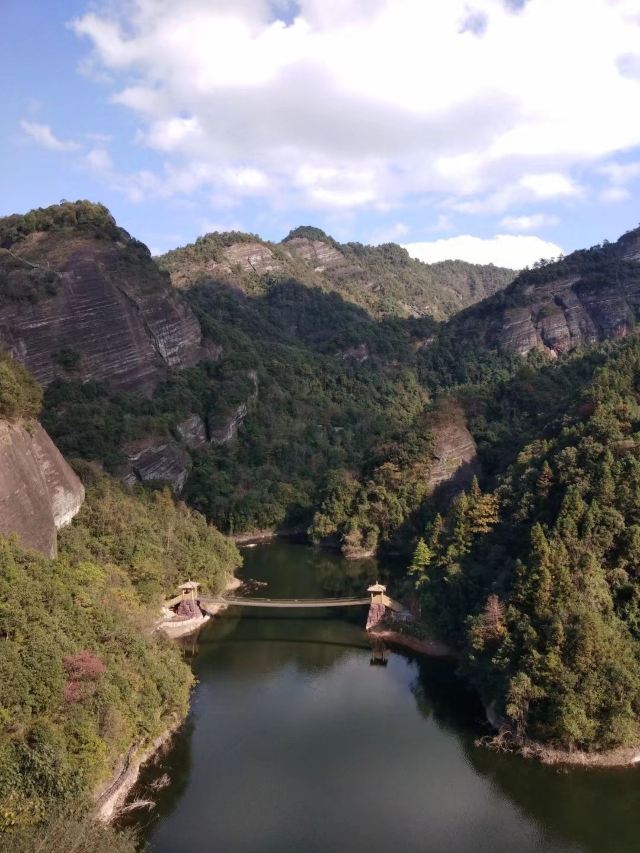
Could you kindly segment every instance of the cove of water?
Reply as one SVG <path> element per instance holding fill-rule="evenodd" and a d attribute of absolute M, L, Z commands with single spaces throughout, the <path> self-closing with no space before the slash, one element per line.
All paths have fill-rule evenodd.
<path fill-rule="evenodd" d="M 636 853 L 640 848 L 640 770 L 597 771 L 559 770 L 474 746 L 475 738 L 486 732 L 478 700 L 455 675 L 453 664 L 390 652 L 386 666 L 374 665 L 364 626 L 367 609 L 296 611 L 233 608 L 211 622 L 186 648 L 198 680 L 188 721 L 165 756 L 144 771 L 133 797 L 153 798 L 155 810 L 133 814 L 152 853 L 195 853 L 200 850 L 233 853 L 328 853 L 332 851 L 423 851 L 430 853 L 553 853 Z M 243 576 L 268 583 L 254 594 L 269 597 L 359 596 L 380 570 L 372 562 L 348 563 L 338 556 L 279 542 L 245 550 Z M 171 784 L 151 794 L 155 782 L 166 774 Z"/>

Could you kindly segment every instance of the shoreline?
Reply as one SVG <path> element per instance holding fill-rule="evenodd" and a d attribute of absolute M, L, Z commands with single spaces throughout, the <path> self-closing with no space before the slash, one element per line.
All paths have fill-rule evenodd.
<path fill-rule="evenodd" d="M 377 630 L 375 628 L 367 632 L 370 636 L 382 640 L 391 645 L 429 657 L 455 659 L 456 655 L 454 651 L 441 641 L 430 639 L 421 639 L 411 635 L 385 628 Z"/>
<path fill-rule="evenodd" d="M 170 639 L 174 640 L 193 635 L 199 631 L 213 617 L 222 611 L 227 609 L 230 606 L 221 601 L 219 604 L 211 605 L 207 612 L 198 617 L 187 619 L 180 621 L 173 621 L 169 618 L 159 620 L 156 624 L 155 630 L 161 632 Z M 233 575 L 226 584 L 223 591 L 224 593 L 229 592 L 242 586 L 242 581 Z M 163 607 L 163 612 L 169 612 Z"/>
<path fill-rule="evenodd" d="M 140 753 L 136 751 L 140 746 L 132 745 L 120 763 L 120 768 L 111 779 L 95 797 L 95 806 L 94 813 L 97 820 L 102 823 L 108 824 L 118 817 L 120 811 L 128 795 L 138 780 L 142 766 L 150 760 L 167 746 L 186 718 L 175 718 L 159 736 L 155 738 L 147 748 Z"/>
<path fill-rule="evenodd" d="M 273 529 L 258 530 L 235 534 L 226 534 L 227 538 L 234 542 L 237 545 L 246 545 L 250 544 L 271 541 L 279 538 L 290 539 L 297 537 L 307 537 L 306 529 L 302 528 L 294 528 L 281 530 Z"/>
<path fill-rule="evenodd" d="M 519 744 L 514 739 L 505 739 L 504 744 L 500 740 L 500 727 L 497 720 L 492 721 L 487 711 L 487 721 L 496 732 L 496 735 L 478 738 L 475 744 L 484 748 L 512 752 L 522 758 L 535 760 L 545 765 L 550 766 L 596 769 L 631 768 L 640 765 L 640 745 L 616 748 L 608 751 L 591 753 L 578 750 L 564 750 L 548 746 L 535 741 L 529 741 Z M 438 640 L 422 639 L 386 628 L 378 630 L 374 629 L 368 632 L 369 636 L 380 639 L 393 646 L 428 657 L 454 660 L 458 657 L 455 652 L 445 644 Z"/>
<path fill-rule="evenodd" d="M 143 744 L 132 744 L 125 755 L 119 760 L 118 767 L 110 779 L 102 785 L 94 795 L 95 808 L 94 812 L 98 822 L 109 823 L 116 819 L 129 794 L 139 779 L 141 768 L 166 747 L 187 718 L 188 710 L 184 717 L 172 719 L 165 730 L 152 741 L 146 748 L 138 752 Z M 160 622 L 155 629 L 165 634 L 169 639 L 174 640 L 197 632 L 217 614 L 229 606 L 222 603 L 216 609 L 216 614 L 209 614 L 198 619 L 187 620 L 183 623 L 174 623 L 175 632 L 171 633 Z M 225 586 L 224 591 L 228 592 L 241 586 L 243 581 L 233 575 Z"/>
<path fill-rule="evenodd" d="M 500 733 L 496 735 L 477 739 L 476 744 L 490 749 L 511 752 L 524 759 L 532 759 L 548 766 L 591 769 L 627 769 L 640 766 L 640 745 L 625 747 L 618 747 L 607 751 L 590 753 L 579 750 L 564 750 L 548 746 L 536 741 L 526 741 L 522 743 L 512 742 L 513 746 L 507 743 L 504 747 L 499 745 Z"/>

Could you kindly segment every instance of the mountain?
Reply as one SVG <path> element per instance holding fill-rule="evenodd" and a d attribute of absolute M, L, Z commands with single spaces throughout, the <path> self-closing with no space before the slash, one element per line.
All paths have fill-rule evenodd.
<path fill-rule="evenodd" d="M 550 358 L 555 358 L 602 341 L 621 339 L 632 332 L 640 312 L 640 228 L 626 233 L 617 241 L 574 252 L 558 261 L 540 265 L 520 273 L 512 283 L 502 291 L 457 315 L 441 328 L 430 345 L 421 352 L 423 376 L 425 383 L 441 386 L 485 379 L 494 371 L 518 363 L 518 357 L 537 353 Z"/>
<path fill-rule="evenodd" d="M 238 287 L 250 295 L 264 294 L 273 282 L 290 280 L 331 293 L 339 294 L 346 301 L 362 307 L 372 318 L 397 317 L 407 318 L 428 316 L 440 321 L 505 287 L 515 276 L 514 271 L 490 265 L 479 265 L 458 261 L 447 261 L 429 265 L 411 258 L 405 249 L 393 243 L 371 246 L 354 243 L 340 244 L 316 227 L 303 226 L 293 230 L 281 243 L 266 242 L 255 235 L 233 232 L 207 234 L 192 244 L 169 252 L 157 259 L 159 266 L 168 271 L 175 287 L 183 289 L 208 281 L 214 281 Z"/>
<path fill-rule="evenodd" d="M 113 388 L 149 392 L 172 368 L 193 365 L 201 356 L 201 333 L 196 318 L 154 265 L 147 248 L 118 227 L 105 207 L 84 201 L 58 205 L 0 219 L 0 346 L 17 357 L 44 386 L 58 376 L 89 380 L 108 380 Z"/>
<path fill-rule="evenodd" d="M 24 825 L 65 797 L 87 795 L 108 778 L 131 743 L 146 743 L 186 708 L 190 677 L 184 661 L 149 637 L 156 602 L 193 566 L 215 592 L 239 560 L 235 548 L 218 531 L 296 530 L 353 558 L 378 552 L 415 553 L 403 587 L 418 598 L 431 627 L 457 649 L 463 673 L 473 682 L 501 731 L 499 742 L 546 757 L 585 755 L 640 742 L 640 384 L 640 344 L 634 332 L 640 304 L 640 231 L 519 274 L 508 286 L 440 323 L 456 299 L 439 282 L 436 295 L 424 284 L 434 269 L 408 261 L 401 250 L 340 244 L 310 228 L 298 229 L 278 246 L 248 235 L 211 235 L 160 260 L 164 273 L 101 207 L 82 202 L 1 220 L 0 328 L 14 359 L 0 357 L 0 528 L 51 554 L 58 523 L 68 520 L 87 491 L 81 510 L 58 534 L 58 559 L 28 553 L 1 537 L 5 670 L 0 656 L 1 705 L 19 725 L 0 729 L 0 819 Z M 117 328 L 124 342 L 112 341 L 115 358 L 102 360 L 99 330 Z M 63 465 L 42 430 L 46 431 L 83 479 L 80 488 Z M 105 726 L 97 710 L 106 698 L 117 708 L 117 724 Z M 39 427 L 40 391 L 18 362 L 31 366 L 45 386 Z M 45 500 L 40 512 L 23 511 L 32 492 Z M 69 322 L 69 307 L 86 312 L 76 330 Z M 140 689 L 121 692 L 121 674 Z M 165 483 L 185 501 L 177 505 Z"/>

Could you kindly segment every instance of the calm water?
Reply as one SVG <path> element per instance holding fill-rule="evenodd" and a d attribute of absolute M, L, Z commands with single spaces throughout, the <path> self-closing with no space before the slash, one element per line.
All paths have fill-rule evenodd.
<path fill-rule="evenodd" d="M 363 630 L 365 611 L 283 611 L 234 608 L 205 628 L 189 650 L 198 681 L 189 722 L 166 757 L 145 772 L 135 796 L 148 796 L 154 782 L 165 773 L 172 782 L 152 797 L 158 802 L 155 811 L 137 814 L 153 853 L 220 851 L 227 853 L 325 853 L 329 851 L 433 851 L 439 853 L 558 851 L 630 852 L 640 851 L 640 772 L 560 772 L 512 757 L 497 755 L 474 746 L 474 739 L 483 732 L 481 711 L 447 664 L 390 653 L 387 666 L 371 665 L 371 650 Z M 301 546 L 278 543 L 245 550 L 244 576 L 269 582 L 257 595 L 292 597 L 359 593 L 377 573 L 372 563 L 354 564 Z"/>

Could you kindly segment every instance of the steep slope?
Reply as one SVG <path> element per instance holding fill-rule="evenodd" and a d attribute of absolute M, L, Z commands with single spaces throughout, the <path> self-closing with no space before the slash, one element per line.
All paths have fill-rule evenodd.
<path fill-rule="evenodd" d="M 37 422 L 29 421 L 13 423 L 0 419 L 0 534 L 7 536 L 16 534 L 24 547 L 32 548 L 54 558 L 57 551 L 57 531 L 69 523 L 81 508 L 84 498 L 84 487 L 42 427 Z"/>
<path fill-rule="evenodd" d="M 19 216 L 0 218 L 0 346 L 22 362 L 44 386 L 58 376 L 109 381 L 114 388 L 148 392 L 173 368 L 194 364 L 201 355 L 201 332 L 196 318 L 158 271 L 145 247 L 118 228 L 105 207 L 87 202 L 65 203 Z"/>
<path fill-rule="evenodd" d="M 175 286 L 184 289 L 210 280 L 238 287 L 248 294 L 264 294 L 272 283 L 289 279 L 302 284 L 338 294 L 346 300 L 363 308 L 374 318 L 427 316 L 441 320 L 505 287 L 516 275 L 513 271 L 489 265 L 484 266 L 452 261 L 429 265 L 410 258 L 406 250 L 395 244 L 368 246 L 357 243 L 340 244 L 319 229 L 305 226 L 293 230 L 279 245 L 264 241 L 257 236 L 236 232 L 207 234 L 188 246 L 171 251 L 158 259 L 159 266 L 168 271 Z"/>
<path fill-rule="evenodd" d="M 537 352 L 553 358 L 602 341 L 624 338 L 633 330 L 640 311 L 640 228 L 625 234 L 617 241 L 574 252 L 563 259 L 522 272 L 505 290 L 464 311 L 440 329 L 434 340 L 420 355 L 426 383 L 440 386 L 484 379 L 508 365 L 511 358 Z"/>
<path fill-rule="evenodd" d="M 509 407 L 536 394 L 540 416 L 536 432 L 522 443 L 510 466 L 497 479 L 496 488 L 484 494 L 477 487 L 454 503 L 443 517 L 433 515 L 413 564 L 425 611 L 447 639 L 461 648 L 465 669 L 479 689 L 494 718 L 503 721 L 501 741 L 554 760 L 581 760 L 578 750 L 597 751 L 640 744 L 640 576 L 638 570 L 640 538 L 640 342 L 635 337 L 607 344 L 581 358 L 550 363 L 540 371 L 555 381 L 546 388 L 557 395 L 559 405 L 545 415 L 545 383 L 533 376 L 511 385 Z M 503 393 L 499 386 L 484 389 L 485 399 Z M 508 438 L 494 432 L 493 440 L 498 446 Z M 549 747 L 570 752 L 554 753 Z"/>
<path fill-rule="evenodd" d="M 79 510 L 84 500 L 84 489 L 80 481 L 36 419 L 41 407 L 41 390 L 25 370 L 17 363 L 0 352 L 0 534 L 7 536 L 16 534 L 23 547 L 36 549 L 48 556 L 55 556 L 57 548 L 57 531 L 69 523 Z"/>

